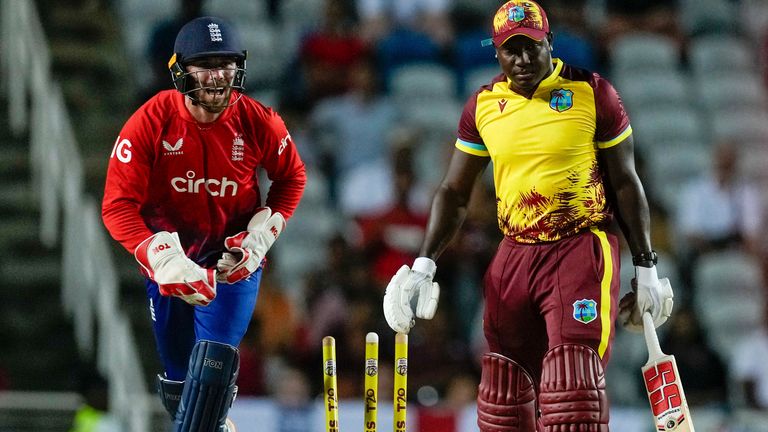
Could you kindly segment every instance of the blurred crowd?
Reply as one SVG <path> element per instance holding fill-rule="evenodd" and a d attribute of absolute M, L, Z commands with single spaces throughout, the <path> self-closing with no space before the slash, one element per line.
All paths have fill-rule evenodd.
<path fill-rule="evenodd" d="M 281 113 L 308 167 L 309 183 L 305 198 L 269 258 L 252 326 L 241 346 L 242 362 L 239 384 L 241 395 L 272 395 L 296 413 L 322 390 L 320 340 L 327 334 L 337 338 L 340 395 L 350 399 L 362 395 L 365 333 L 375 330 L 381 337 L 381 378 L 386 381 L 394 350 L 394 336 L 382 318 L 381 301 L 387 282 L 399 267 L 414 260 L 424 231 L 431 196 L 440 179 L 455 139 L 455 124 L 475 70 L 495 74 L 494 50 L 479 43 L 490 34 L 490 20 L 500 1 L 400 0 L 318 0 L 320 14 L 303 26 L 285 65 L 274 73 L 274 87 L 254 80 L 252 94 Z M 654 243 L 676 291 L 676 311 L 662 333 L 662 349 L 676 355 L 690 404 L 726 407 L 735 403 L 768 409 L 768 367 L 759 362 L 768 355 L 768 319 L 764 281 L 768 277 L 765 167 L 748 173 L 739 164 L 767 155 L 768 135 L 751 137 L 748 147 L 738 133 L 725 137 L 708 136 L 697 152 L 707 162 L 686 179 L 659 177 L 657 158 L 678 145 L 670 140 L 666 149 L 646 142 L 641 125 L 635 124 L 638 163 L 652 207 Z M 478 354 L 485 349 L 480 326 L 481 280 L 500 237 L 496 222 L 494 190 L 488 181 L 477 187 L 465 226 L 438 263 L 436 279 L 444 290 L 435 320 L 419 322 L 411 333 L 409 383 L 424 422 L 442 425 L 458 407 L 474 401 L 479 374 Z M 752 67 L 763 75 L 768 57 L 768 7 L 758 1 L 542 0 L 554 32 L 554 57 L 619 80 L 613 54 L 625 36 L 639 34 L 661 36 L 675 47 L 682 70 L 690 66 L 690 43 L 701 36 L 736 36 L 752 49 Z M 757 320 L 724 352 L 709 334 L 713 307 L 698 286 L 712 280 L 701 266 L 715 262 L 742 263 L 754 278 L 724 278 L 721 294 L 732 298 L 744 295 L 738 284 L 758 284 L 746 299 L 757 307 Z M 205 12 L 205 1 L 184 1 L 177 15 L 157 24 L 147 45 L 156 74 L 152 85 L 136 89 L 137 101 L 170 85 L 166 64 L 177 29 L 190 17 Z M 397 73 L 408 65 L 426 65 L 451 73 L 453 87 L 446 97 L 410 98 L 420 87 L 405 87 Z M 291 20 L 280 1 L 263 1 L 266 21 L 277 23 Z M 453 118 L 420 117 L 413 104 L 429 109 L 453 108 Z M 643 388 L 635 381 L 629 397 L 618 401 L 643 401 Z M 258 55 L 248 58 L 249 73 L 265 60 Z M 390 400 L 392 386 L 381 382 L 381 399 Z M 715 319 L 726 320 L 743 314 L 738 307 Z M 287 415 L 285 419 L 301 431 L 301 418 Z M 697 92 L 690 93 L 686 104 L 697 105 Z M 624 96 L 632 120 L 634 111 L 629 95 Z M 730 67 L 728 57 L 721 59 L 723 71 Z M 716 12 L 706 16 L 702 10 L 717 6 Z M 639 364 L 624 365 L 635 375 Z"/>

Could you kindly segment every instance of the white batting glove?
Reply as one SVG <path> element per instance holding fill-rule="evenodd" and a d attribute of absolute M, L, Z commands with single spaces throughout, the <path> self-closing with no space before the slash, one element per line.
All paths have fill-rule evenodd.
<path fill-rule="evenodd" d="M 660 327 L 671 315 L 674 303 L 673 299 L 674 295 L 668 278 L 659 279 L 656 266 L 650 268 L 639 266 L 635 266 L 636 276 L 632 281 L 633 292 L 626 295 L 620 303 L 619 320 L 630 331 L 643 332 L 642 314 L 647 311 L 650 313 L 656 328 Z"/>
<path fill-rule="evenodd" d="M 247 278 L 259 268 L 263 259 L 286 225 L 284 217 L 278 212 L 273 213 L 269 207 L 259 208 L 248 224 L 247 230 L 225 239 L 225 247 L 230 252 L 225 252 L 217 263 L 218 275 L 218 281 L 226 283 L 234 283 Z"/>
<path fill-rule="evenodd" d="M 439 299 L 440 291 L 439 285 L 433 280 L 436 269 L 436 265 L 433 260 L 425 257 L 418 257 L 411 268 L 405 265 L 401 267 L 388 284 L 383 301 L 383 310 L 388 325 L 396 332 L 407 334 L 415 323 L 413 310 L 410 303 L 413 297 L 418 294 L 418 299 L 415 313 L 417 318 L 426 319 L 432 319 L 436 311 Z"/>
<path fill-rule="evenodd" d="M 162 231 L 151 236 L 138 245 L 134 253 L 136 259 L 151 279 L 157 283 L 162 296 L 177 296 L 189 304 L 199 306 L 206 306 L 216 297 L 216 271 L 212 269 L 206 269 L 199 266 L 186 256 L 181 246 L 177 233 Z"/>

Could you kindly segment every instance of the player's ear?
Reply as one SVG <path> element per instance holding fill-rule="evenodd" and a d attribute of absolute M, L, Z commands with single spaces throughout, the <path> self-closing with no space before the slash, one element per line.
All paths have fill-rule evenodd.
<path fill-rule="evenodd" d="M 553 40 L 554 36 L 553 32 L 548 32 L 547 35 L 546 39 L 547 39 L 549 46 L 549 50 L 552 51 L 553 49 Z"/>

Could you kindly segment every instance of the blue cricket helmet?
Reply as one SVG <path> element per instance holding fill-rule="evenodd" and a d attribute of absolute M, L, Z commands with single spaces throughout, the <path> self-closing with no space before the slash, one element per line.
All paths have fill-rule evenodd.
<path fill-rule="evenodd" d="M 206 16 L 193 19 L 181 28 L 175 40 L 174 51 L 179 62 L 184 63 L 191 60 L 212 56 L 233 57 L 240 59 L 245 59 L 245 52 L 242 48 L 240 41 L 232 26 L 228 22 L 216 17 Z"/>

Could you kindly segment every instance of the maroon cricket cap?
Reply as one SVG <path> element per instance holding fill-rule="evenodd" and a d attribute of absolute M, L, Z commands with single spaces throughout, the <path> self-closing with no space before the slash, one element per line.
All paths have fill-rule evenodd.
<path fill-rule="evenodd" d="M 542 7 L 534 1 L 526 0 L 510 0 L 500 7 L 495 14 L 493 20 L 493 27 L 492 38 L 483 42 L 483 46 L 492 44 L 497 47 L 501 46 L 511 37 L 517 35 L 524 35 L 537 41 L 541 41 L 546 37 L 550 30 L 546 14 Z"/>

